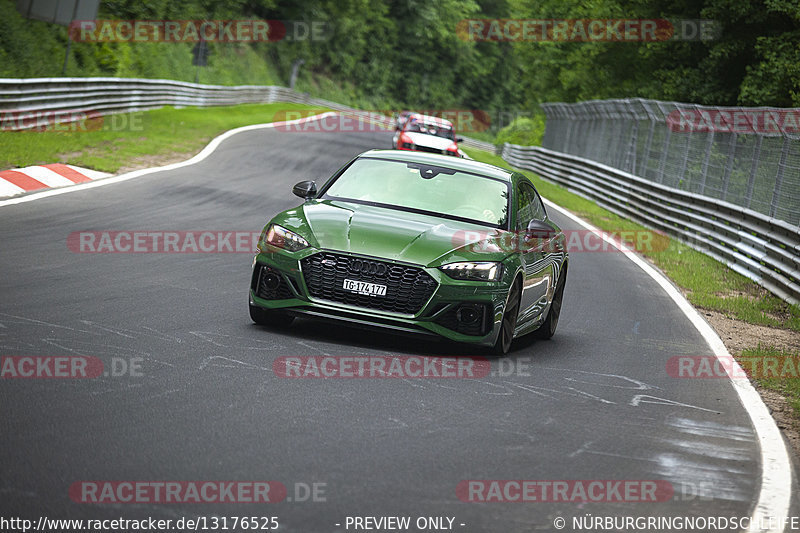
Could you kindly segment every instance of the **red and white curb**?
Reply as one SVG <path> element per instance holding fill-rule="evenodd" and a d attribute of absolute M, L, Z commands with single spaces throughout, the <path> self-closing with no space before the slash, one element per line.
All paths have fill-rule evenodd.
<path fill-rule="evenodd" d="M 0 197 L 8 197 L 39 190 L 73 185 L 111 176 L 111 174 L 64 164 L 51 164 L 0 171 Z"/>

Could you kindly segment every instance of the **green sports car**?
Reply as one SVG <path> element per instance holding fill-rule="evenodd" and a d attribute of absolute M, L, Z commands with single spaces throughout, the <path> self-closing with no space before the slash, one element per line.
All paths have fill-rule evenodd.
<path fill-rule="evenodd" d="M 523 175 L 483 163 L 427 153 L 390 150 L 364 152 L 341 168 L 320 188 L 309 180 L 294 185 L 293 193 L 305 199 L 304 204 L 276 215 L 263 229 L 253 267 L 249 297 L 250 317 L 260 325 L 288 326 L 296 316 L 324 317 L 364 325 L 438 336 L 456 341 L 488 346 L 501 355 L 507 353 L 514 338 L 529 333 L 548 339 L 555 333 L 561 309 L 568 264 L 564 233 L 548 218 L 545 208 L 532 183 Z"/>

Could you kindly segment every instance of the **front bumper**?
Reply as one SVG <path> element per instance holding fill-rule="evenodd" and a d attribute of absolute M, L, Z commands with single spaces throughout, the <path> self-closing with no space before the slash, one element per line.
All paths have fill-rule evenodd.
<path fill-rule="evenodd" d="M 493 346 L 499 333 L 502 316 L 510 284 L 510 274 L 497 282 L 482 282 L 454 280 L 436 268 L 429 268 L 378 258 L 310 248 L 295 254 L 276 249 L 260 253 L 254 259 L 249 298 L 251 305 L 273 310 L 280 310 L 293 314 L 339 320 L 359 326 L 380 327 L 402 332 L 439 336 L 453 341 Z M 400 312 L 389 309 L 377 309 L 335 300 L 336 295 L 326 298 L 312 295 L 302 266 L 311 264 L 306 258 L 317 254 L 337 255 L 347 259 L 372 261 L 408 268 L 413 267 L 425 272 L 436 283 L 432 293 L 421 302 L 421 307 L 410 312 Z M 360 272 L 348 272 L 348 278 L 372 283 L 381 281 Z M 378 295 L 367 298 L 383 298 Z M 368 301 L 365 305 L 374 305 Z"/>

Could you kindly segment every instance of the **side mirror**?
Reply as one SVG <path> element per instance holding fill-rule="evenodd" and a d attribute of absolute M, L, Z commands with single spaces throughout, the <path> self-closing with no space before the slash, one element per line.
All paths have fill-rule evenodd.
<path fill-rule="evenodd" d="M 460 143 L 464 141 L 463 137 L 457 137 L 456 140 L 457 143 Z"/>
<path fill-rule="evenodd" d="M 554 237 L 557 233 L 555 229 L 547 223 L 543 221 L 534 219 L 529 222 L 526 231 L 526 239 L 531 239 L 548 240 Z"/>
<path fill-rule="evenodd" d="M 316 195 L 317 191 L 316 185 L 314 181 L 302 181 L 294 185 L 292 192 L 297 196 L 306 199 L 312 198 Z"/>

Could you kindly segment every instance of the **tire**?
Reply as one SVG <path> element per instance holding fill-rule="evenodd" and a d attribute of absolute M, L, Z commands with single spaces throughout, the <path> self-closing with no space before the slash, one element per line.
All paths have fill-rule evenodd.
<path fill-rule="evenodd" d="M 259 325 L 274 327 L 288 327 L 294 320 L 294 316 L 289 315 L 278 311 L 274 311 L 251 305 L 249 305 L 249 310 L 250 316 L 253 322 Z"/>
<path fill-rule="evenodd" d="M 514 332 L 516 325 L 521 297 L 521 284 L 519 279 L 515 280 L 509 292 L 504 311 L 499 334 L 493 349 L 494 355 L 503 356 L 509 352 L 513 339 Z"/>
<path fill-rule="evenodd" d="M 566 282 L 566 267 L 564 267 L 556 288 L 547 317 L 543 323 L 532 333 L 536 338 L 546 340 L 552 338 L 556 331 L 562 307 L 563 299 L 563 294 Z"/>

